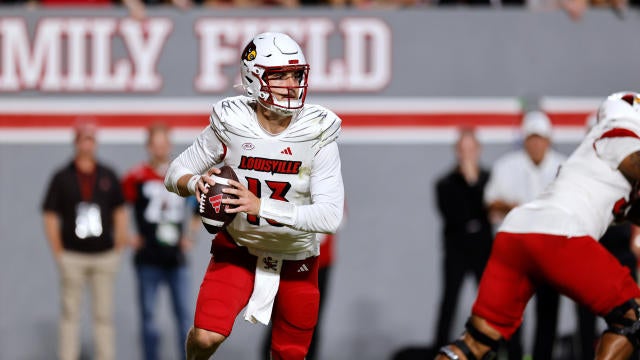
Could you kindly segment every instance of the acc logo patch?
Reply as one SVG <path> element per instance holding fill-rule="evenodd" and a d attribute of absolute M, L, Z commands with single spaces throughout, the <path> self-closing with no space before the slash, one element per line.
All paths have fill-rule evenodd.
<path fill-rule="evenodd" d="M 245 48 L 242 54 L 242 59 L 249 61 L 253 61 L 256 57 L 257 53 L 256 52 L 256 47 L 252 40 Z"/>
<path fill-rule="evenodd" d="M 244 143 L 240 146 L 245 150 L 252 150 L 256 147 L 255 146 L 253 143 L 247 142 L 248 143 Z"/>

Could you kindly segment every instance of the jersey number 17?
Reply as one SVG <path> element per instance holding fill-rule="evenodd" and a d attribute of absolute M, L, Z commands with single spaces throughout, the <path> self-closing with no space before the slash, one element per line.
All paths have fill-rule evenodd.
<path fill-rule="evenodd" d="M 284 182 L 265 180 L 265 184 L 272 192 L 269 198 L 288 202 L 285 196 L 292 186 L 289 182 Z M 259 179 L 250 177 L 245 177 L 247 181 L 249 190 L 260 199 L 261 196 L 262 184 Z M 247 220 L 250 224 L 258 226 L 260 225 L 260 218 L 255 215 L 247 215 Z M 270 225 L 280 227 L 284 225 L 270 219 L 265 219 Z"/>

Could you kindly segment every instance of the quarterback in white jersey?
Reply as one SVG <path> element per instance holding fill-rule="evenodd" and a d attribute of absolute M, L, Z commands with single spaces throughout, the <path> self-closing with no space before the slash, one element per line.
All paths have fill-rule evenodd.
<path fill-rule="evenodd" d="M 638 190 L 635 186 L 640 179 L 640 95 L 633 93 L 615 93 L 605 100 L 599 109 L 599 121 L 560 169 L 558 176 L 547 189 L 532 201 L 514 208 L 506 217 L 495 239 L 490 259 L 481 281 L 470 319 L 462 338 L 441 349 L 438 359 L 484 359 L 492 356 L 501 338 L 508 340 L 521 323 L 525 307 L 539 285 L 549 285 L 605 318 L 609 327 L 603 335 L 596 354 L 597 359 L 627 359 L 640 344 L 640 290 L 626 268 L 596 242 L 613 220 L 624 221 Z"/>
<path fill-rule="evenodd" d="M 210 124 L 185 151 L 172 162 L 165 181 L 167 189 L 182 195 L 198 195 L 205 191 L 205 183 L 214 184 L 214 180 L 207 175 L 220 173 L 214 165 L 223 164 L 232 167 L 238 176 L 239 182 L 229 180 L 234 189 L 225 189 L 239 199 L 224 199 L 223 203 L 238 206 L 227 211 L 239 214 L 213 241 L 211 262 L 203 281 L 196 306 L 195 325 L 187 339 L 187 359 L 207 359 L 230 333 L 235 317 L 246 305 L 245 320 L 267 324 L 273 322 L 271 350 L 273 359 L 304 359 L 317 320 L 318 304 L 317 280 L 319 245 L 316 240 L 316 233 L 334 233 L 342 220 L 344 193 L 337 139 L 341 124 L 340 117 L 322 106 L 305 104 L 309 66 L 298 44 L 287 35 L 280 33 L 263 33 L 255 37 L 246 47 L 241 57 L 242 80 L 246 95 L 227 98 L 214 105 L 210 118 Z"/>

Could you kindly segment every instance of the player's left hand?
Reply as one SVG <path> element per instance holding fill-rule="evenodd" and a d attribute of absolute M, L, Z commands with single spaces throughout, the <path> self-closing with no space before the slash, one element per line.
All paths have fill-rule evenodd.
<path fill-rule="evenodd" d="M 222 204 L 236 205 L 235 208 L 226 207 L 226 212 L 231 213 L 235 213 L 244 212 L 250 215 L 258 215 L 260 208 L 260 199 L 239 182 L 229 179 L 228 182 L 234 188 L 227 188 L 223 189 L 224 193 L 235 195 L 239 199 L 232 199 L 226 198 L 222 200 Z"/>

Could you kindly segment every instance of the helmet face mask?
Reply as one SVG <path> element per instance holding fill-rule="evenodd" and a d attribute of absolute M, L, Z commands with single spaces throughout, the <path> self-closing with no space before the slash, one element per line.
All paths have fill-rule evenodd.
<path fill-rule="evenodd" d="M 265 68 L 263 77 L 261 80 L 262 84 L 260 94 L 260 99 L 263 106 L 267 104 L 269 109 L 274 107 L 279 110 L 296 110 L 303 107 L 306 96 L 307 81 L 309 68 L 308 64 L 300 66 L 290 66 Z M 292 85 L 286 85 L 291 82 L 284 78 L 293 77 L 295 83 Z"/>
<path fill-rule="evenodd" d="M 260 105 L 267 109 L 286 116 L 292 115 L 295 111 L 303 107 L 307 92 L 309 67 L 299 45 L 287 35 L 280 33 L 264 33 L 258 35 L 245 47 L 241 59 L 241 70 L 242 84 L 247 96 L 252 97 L 258 101 Z"/>

